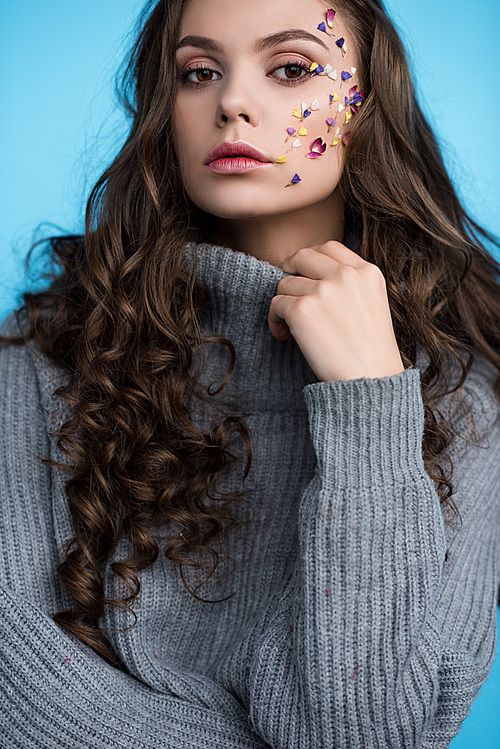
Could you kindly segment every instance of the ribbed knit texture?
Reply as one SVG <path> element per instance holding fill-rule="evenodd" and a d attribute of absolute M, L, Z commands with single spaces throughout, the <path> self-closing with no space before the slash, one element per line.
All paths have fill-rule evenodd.
<path fill-rule="evenodd" d="M 500 578 L 500 407 L 492 392 L 497 370 L 479 355 L 463 387 L 467 407 L 457 412 L 454 423 L 461 434 L 471 438 L 469 409 L 475 413 L 477 447 L 457 437 L 453 448 L 455 500 L 464 524 L 445 525 L 434 483 L 425 471 L 422 454 L 424 411 L 420 381 L 421 363 L 392 377 L 319 382 L 293 339 L 278 343 L 269 332 L 266 315 L 283 273 L 279 268 L 223 246 L 188 244 L 187 256 L 198 261 L 198 274 L 212 294 L 212 306 L 203 319 L 204 332 L 225 335 L 237 349 L 236 369 L 229 384 L 212 402 L 244 417 L 253 435 L 253 464 L 243 485 L 244 449 L 235 445 L 237 460 L 218 487 L 223 491 L 246 489 L 256 517 L 231 533 L 217 571 L 197 593 L 215 603 L 196 602 L 184 589 L 177 567 L 162 556 L 141 574 L 141 591 L 133 606 L 138 618 L 108 605 L 100 623 L 123 667 L 114 668 L 51 620 L 50 615 L 73 604 L 55 572 L 73 528 L 63 487 L 67 476 L 42 464 L 33 454 L 65 460 L 50 433 L 68 416 L 68 406 L 52 394 L 68 377 L 34 348 L 0 346 L 0 748 L 173 749 L 373 749 L 445 748 L 458 731 L 493 664 L 496 640 L 496 604 Z M 230 358 L 225 346 L 208 343 L 201 358 L 205 383 L 222 383 Z M 192 416 L 204 431 L 222 419 L 211 405 L 196 403 Z M 106 596 L 129 592 L 106 566 Z M 125 558 L 131 549 L 123 537 L 110 562 Z M 249 519 L 248 507 L 233 508 Z M 449 399 L 443 399 L 441 411 L 447 413 Z M 10 317 L 2 328 L 13 330 Z"/>

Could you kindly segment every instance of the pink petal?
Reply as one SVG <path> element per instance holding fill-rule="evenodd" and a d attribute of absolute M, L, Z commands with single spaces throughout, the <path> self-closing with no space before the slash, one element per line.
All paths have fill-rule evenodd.
<path fill-rule="evenodd" d="M 308 157 L 311 158 L 316 158 L 322 155 L 321 153 L 315 152 L 311 152 L 305 155 Z"/>
<path fill-rule="evenodd" d="M 329 27 L 332 28 L 335 15 L 335 11 L 333 9 L 329 9 L 328 11 L 327 9 L 327 22 Z"/>
<path fill-rule="evenodd" d="M 322 154 L 326 148 L 326 143 L 323 142 L 321 137 L 318 137 L 313 143 L 311 147 L 311 150 L 316 151 L 320 151 Z"/>

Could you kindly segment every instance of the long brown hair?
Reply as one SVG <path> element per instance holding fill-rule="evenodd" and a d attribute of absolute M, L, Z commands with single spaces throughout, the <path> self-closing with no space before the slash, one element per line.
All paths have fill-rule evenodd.
<path fill-rule="evenodd" d="M 87 204 L 85 234 L 47 238 L 46 249 L 55 270 L 42 276 L 51 282 L 43 291 L 23 293 L 23 306 L 16 312 L 21 336 L 0 336 L 0 342 L 33 345 L 68 373 L 68 384 L 56 392 L 71 406 L 71 416 L 56 432 L 58 445 L 70 462 L 43 461 L 70 474 L 65 486 L 74 526 L 74 537 L 68 541 L 58 575 L 76 602 L 71 609 L 54 614 L 54 620 L 112 662 L 117 660 L 97 624 L 106 604 L 128 608 L 141 589 L 136 572 L 154 563 L 160 548 L 151 531 L 154 524 L 169 522 L 177 530 L 162 552 L 179 567 L 186 589 L 199 599 L 184 578 L 184 566 L 204 568 L 203 554 L 212 558 L 206 581 L 217 567 L 219 553 L 208 544 L 225 538 L 229 527 L 244 522 L 230 510 L 234 501 L 243 501 L 244 491 L 223 494 L 215 489 L 224 470 L 235 460 L 230 448 L 234 438 L 243 439 L 247 460 L 242 480 L 249 474 L 252 452 L 250 431 L 240 415 L 223 413 L 219 426 L 206 434 L 198 430 L 189 416 L 192 397 L 208 400 L 213 393 L 200 388 L 192 350 L 209 342 L 223 343 L 231 353 L 231 365 L 219 393 L 234 372 L 235 349 L 228 339 L 202 336 L 200 315 L 210 302 L 209 294 L 184 263 L 186 242 L 211 240 L 212 218 L 195 207 L 184 191 L 173 146 L 172 119 L 176 88 L 175 50 L 184 0 L 163 0 L 147 6 L 139 22 L 139 32 L 122 79 L 122 101 L 131 119 L 130 133 L 120 152 L 93 188 Z M 453 463 L 445 452 L 455 437 L 436 405 L 440 397 L 460 390 L 475 359 L 474 346 L 499 370 L 494 392 L 500 400 L 500 266 L 482 243 L 485 239 L 498 245 L 498 240 L 472 220 L 463 208 L 448 177 L 435 139 L 418 105 L 401 41 L 379 0 L 341 0 L 337 3 L 357 41 L 365 101 L 352 121 L 341 187 L 346 203 L 346 223 L 357 238 L 359 255 L 379 266 L 385 277 L 395 333 L 405 368 L 415 364 L 418 346 L 426 350 L 430 364 L 420 373 L 425 412 L 423 459 L 442 504 L 459 513 L 451 497 Z M 118 600 L 105 598 L 102 571 L 123 533 L 131 540 L 133 555 L 110 566 L 131 593 Z M 452 361 L 458 362 L 462 371 L 457 382 L 452 382 Z M 448 459 L 448 474 L 436 458 Z M 460 352 L 470 354 L 465 365 Z"/>

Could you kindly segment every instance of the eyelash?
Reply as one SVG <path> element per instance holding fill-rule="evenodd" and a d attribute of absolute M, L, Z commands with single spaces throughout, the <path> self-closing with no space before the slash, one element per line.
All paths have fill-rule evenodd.
<path fill-rule="evenodd" d="M 182 79 L 182 83 L 187 86 L 197 88 L 213 81 L 204 81 L 204 82 L 188 80 L 188 76 L 193 72 L 200 70 L 208 70 L 212 72 L 217 72 L 208 66 L 203 64 L 199 64 L 177 75 L 177 78 Z M 305 63 L 301 61 L 293 61 L 276 67 L 275 70 L 282 68 L 297 67 L 307 72 L 309 71 L 309 66 Z M 279 78 L 278 80 L 286 85 L 293 84 L 298 81 L 302 81 L 308 77 L 304 75 L 294 79 Z"/>

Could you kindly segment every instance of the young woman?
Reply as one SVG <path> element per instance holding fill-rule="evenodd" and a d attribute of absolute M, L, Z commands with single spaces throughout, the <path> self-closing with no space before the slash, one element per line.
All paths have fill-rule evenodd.
<path fill-rule="evenodd" d="M 85 235 L 51 238 L 49 246 L 58 267 L 47 290 L 24 294 L 24 306 L 4 322 L 0 362 L 0 545 L 0 734 L 2 747 L 107 747 L 329 749 L 333 747 L 448 747 L 494 663 L 499 572 L 500 426 L 500 267 L 481 242 L 494 239 L 465 213 L 446 174 L 435 139 L 417 104 L 402 45 L 379 0 L 320 1 L 161 0 L 148 8 L 125 76 L 125 91 L 132 120 L 129 139 L 89 196 Z"/>

